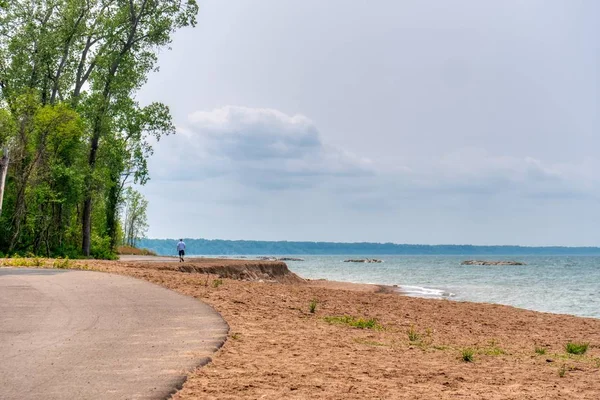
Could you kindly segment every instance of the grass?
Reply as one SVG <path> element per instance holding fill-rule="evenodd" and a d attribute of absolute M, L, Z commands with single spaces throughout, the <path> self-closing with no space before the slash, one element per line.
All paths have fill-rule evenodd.
<path fill-rule="evenodd" d="M 215 288 L 217 288 L 223 284 L 223 283 L 222 279 L 216 279 L 212 281 L 212 286 Z"/>
<path fill-rule="evenodd" d="M 546 353 L 546 349 L 542 347 L 535 347 L 535 353 L 539 355 L 545 355 Z"/>
<path fill-rule="evenodd" d="M 6 259 L 2 261 L 2 265 L 6 266 L 17 267 L 38 267 L 44 265 L 44 260 L 36 257 L 34 258 L 29 258 L 13 257 L 15 258 Z"/>
<path fill-rule="evenodd" d="M 561 378 L 564 377 L 567 370 L 567 368 L 565 364 L 563 364 L 559 369 L 558 373 Z"/>
<path fill-rule="evenodd" d="M 483 353 L 486 355 L 492 356 L 496 356 L 505 355 L 506 353 L 506 351 L 501 348 L 497 346 L 495 346 L 485 349 Z"/>
<path fill-rule="evenodd" d="M 415 330 L 414 326 L 411 326 L 409 330 L 407 332 L 408 337 L 410 342 L 418 342 L 421 340 L 421 336 L 418 331 Z"/>
<path fill-rule="evenodd" d="M 368 319 L 358 318 L 351 316 L 332 316 L 322 318 L 327 322 L 331 324 L 338 324 L 345 325 L 361 329 L 383 330 L 383 326 L 379 324 L 376 319 L 372 318 Z"/>
<path fill-rule="evenodd" d="M 231 337 L 232 339 L 237 340 L 241 337 L 241 334 L 237 332 L 233 333 L 232 332 Z"/>
<path fill-rule="evenodd" d="M 314 299 L 312 299 L 309 304 L 309 312 L 312 314 L 314 314 L 316 310 L 318 302 Z"/>
<path fill-rule="evenodd" d="M 474 360 L 474 353 L 473 349 L 469 348 L 466 348 L 462 350 L 461 355 L 462 361 L 467 362 L 473 362 Z"/>
<path fill-rule="evenodd" d="M 53 268 L 60 269 L 68 269 L 72 268 L 72 267 L 71 263 L 68 257 L 64 258 L 65 259 L 57 258 L 53 263 Z"/>
<path fill-rule="evenodd" d="M 567 353 L 577 355 L 581 355 L 585 353 L 586 353 L 587 349 L 588 349 L 589 343 L 569 342 L 565 345 L 565 349 Z"/>

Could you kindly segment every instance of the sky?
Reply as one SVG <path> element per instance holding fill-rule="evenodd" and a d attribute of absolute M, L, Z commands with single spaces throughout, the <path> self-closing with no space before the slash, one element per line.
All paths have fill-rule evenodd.
<path fill-rule="evenodd" d="M 152 74 L 137 98 L 143 104 L 158 100 L 170 106 L 178 133 L 160 140 L 149 163 L 151 180 L 141 191 L 149 201 L 148 215 L 150 238 L 194 237 L 224 239 L 357 242 L 361 241 L 424 244 L 482 244 L 600 246 L 600 2 L 593 0 L 402 1 L 234 0 L 199 1 L 198 26 L 176 32 L 170 50 L 160 50 L 158 72 Z"/>

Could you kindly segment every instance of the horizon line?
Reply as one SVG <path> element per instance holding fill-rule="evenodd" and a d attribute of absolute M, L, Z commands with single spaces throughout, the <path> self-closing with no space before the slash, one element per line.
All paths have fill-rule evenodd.
<path fill-rule="evenodd" d="M 201 238 L 183 237 L 183 239 L 188 240 L 222 241 L 227 242 L 254 242 L 277 243 L 317 243 L 340 244 L 346 244 L 350 245 L 365 244 L 384 245 L 407 246 L 450 247 L 448 246 L 457 247 L 506 247 L 529 248 L 558 248 L 581 249 L 600 249 L 600 245 L 593 246 L 589 245 L 527 245 L 505 244 L 501 245 L 497 244 L 433 244 L 411 243 L 379 242 L 360 241 L 360 242 L 325 241 L 303 240 L 278 240 L 244 239 L 213 239 Z M 180 238 L 140 238 L 140 240 L 172 240 L 176 241 Z"/>

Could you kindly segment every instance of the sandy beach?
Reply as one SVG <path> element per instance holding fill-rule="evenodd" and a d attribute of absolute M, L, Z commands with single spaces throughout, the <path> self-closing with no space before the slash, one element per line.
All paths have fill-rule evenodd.
<path fill-rule="evenodd" d="M 229 339 L 215 355 L 211 364 L 192 372 L 175 399 L 454 399 L 599 399 L 600 393 L 600 320 L 534 312 L 507 306 L 412 298 L 397 294 L 378 286 L 319 281 L 283 283 L 221 279 L 214 275 L 180 272 L 178 263 L 86 262 L 90 268 L 144 279 L 207 302 L 220 312 L 230 326 Z M 564 348 L 569 341 L 590 343 L 585 355 L 568 355 Z M 373 329 L 362 329 L 343 323 L 360 319 L 375 319 Z M 235 261 L 203 260 L 200 264 L 219 264 L 236 265 Z M 462 357 L 465 349 L 472 349 L 473 362 L 465 362 Z M 315 313 L 310 312 L 310 302 L 316 302 Z"/>

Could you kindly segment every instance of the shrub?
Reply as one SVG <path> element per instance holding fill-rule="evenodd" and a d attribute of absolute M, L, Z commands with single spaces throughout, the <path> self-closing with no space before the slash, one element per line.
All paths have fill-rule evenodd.
<path fill-rule="evenodd" d="M 474 358 L 474 351 L 470 348 L 466 348 L 464 349 L 463 349 L 461 354 L 463 362 L 473 362 Z"/>
<path fill-rule="evenodd" d="M 420 341 L 421 337 L 421 335 L 415 330 L 414 326 L 411 326 L 409 330 L 407 331 L 408 337 L 410 342 L 416 342 Z"/>
<path fill-rule="evenodd" d="M 60 269 L 70 269 L 71 267 L 71 263 L 68 257 L 67 257 L 63 259 L 60 258 L 56 259 L 53 263 L 53 268 Z"/>
<path fill-rule="evenodd" d="M 313 299 L 312 299 L 309 304 L 309 310 L 311 314 L 314 314 L 316 310 L 317 304 L 317 300 Z"/>
<path fill-rule="evenodd" d="M 23 258 L 17 256 L 12 258 L 11 258 L 4 261 L 3 264 L 4 266 L 19 267 L 30 267 L 35 266 L 34 261 L 29 259 Z"/>
<path fill-rule="evenodd" d="M 589 343 L 568 342 L 565 346 L 567 353 L 571 354 L 580 355 L 584 354 L 587 350 L 588 349 Z"/>
<path fill-rule="evenodd" d="M 546 354 L 546 349 L 542 347 L 535 347 L 535 353 L 540 354 L 538 355 L 542 355 Z"/>

